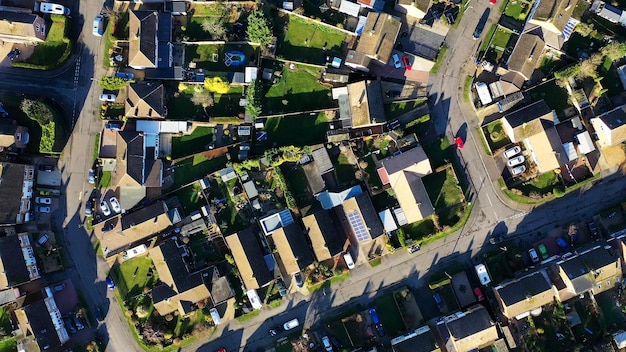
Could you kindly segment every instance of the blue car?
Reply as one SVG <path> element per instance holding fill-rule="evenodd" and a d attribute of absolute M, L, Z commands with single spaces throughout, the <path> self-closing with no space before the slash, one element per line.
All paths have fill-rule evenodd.
<path fill-rule="evenodd" d="M 121 78 L 127 80 L 132 80 L 134 79 L 134 75 L 133 73 L 117 72 L 115 75 L 115 77 Z"/>
<path fill-rule="evenodd" d="M 111 277 L 109 275 L 106 279 L 106 283 L 108 288 L 111 290 L 115 289 L 115 285 Z"/>
<path fill-rule="evenodd" d="M 385 334 L 383 326 L 378 317 L 377 312 L 375 308 L 371 308 L 370 310 L 369 308 L 369 313 L 374 324 L 375 328 L 377 332 L 381 337 L 385 336 Z"/>
<path fill-rule="evenodd" d="M 569 246 L 567 242 L 562 238 L 561 237 L 557 237 L 556 240 L 557 245 L 563 250 L 566 251 L 569 249 Z"/>

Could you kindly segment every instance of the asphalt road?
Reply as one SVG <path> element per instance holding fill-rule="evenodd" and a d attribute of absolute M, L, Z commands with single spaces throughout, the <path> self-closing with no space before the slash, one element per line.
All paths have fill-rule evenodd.
<path fill-rule="evenodd" d="M 624 177 L 612 176 L 595 186 L 593 192 L 582 191 L 534 209 L 520 206 L 512 209 L 503 204 L 488 174 L 493 172 L 493 161 L 483 155 L 476 131 L 477 124 L 472 108 L 460 99 L 465 78 L 473 68 L 472 56 L 480 42 L 471 38 L 473 31 L 489 2 L 485 1 L 469 7 L 458 29 L 450 31 L 445 41 L 449 49 L 439 74 L 431 77 L 430 103 L 432 116 L 437 126 L 437 132 L 450 136 L 466 133 L 466 147 L 460 151 L 460 158 L 466 167 L 472 189 L 473 212 L 466 226 L 456 234 L 428 246 L 412 256 L 403 251 L 384 258 L 380 266 L 373 268 L 367 266 L 356 268 L 349 279 L 326 290 L 307 297 L 296 294 L 290 296 L 277 309 L 261 311 L 260 316 L 245 323 L 229 322 L 219 326 L 211 341 L 201 341 L 182 349 L 186 351 L 213 351 L 224 346 L 229 351 L 251 351 L 271 345 L 276 338 L 266 334 L 270 328 L 296 317 L 307 327 L 317 328 L 323 319 L 334 315 L 349 306 L 355 305 L 368 306 L 374 296 L 390 288 L 405 284 L 415 288 L 423 285 L 425 276 L 433 266 L 446 264 L 453 260 L 467 262 L 486 244 L 486 240 L 495 226 L 505 227 L 511 236 L 523 237 L 530 233 L 591 216 L 604 205 L 621 199 L 626 181 Z M 141 351 L 134 340 L 121 310 L 104 282 L 109 266 L 93 252 L 92 238 L 82 227 L 84 202 L 92 188 L 86 183 L 86 174 L 92 163 L 92 155 L 95 136 L 103 126 L 97 116 L 99 87 L 91 78 L 102 76 L 105 72 L 101 65 L 103 44 L 101 39 L 91 35 L 90 21 L 101 9 L 103 1 L 78 3 L 83 25 L 78 36 L 80 51 L 63 69 L 48 73 L 6 69 L 0 70 L 4 79 L 0 81 L 0 90 L 40 95 L 52 98 L 64 107 L 73 132 L 59 163 L 59 167 L 63 172 L 63 195 L 60 210 L 53 214 L 53 225 L 64 241 L 71 265 L 66 272 L 80 290 L 91 308 L 101 307 L 107 318 L 97 329 L 107 340 L 107 351 Z M 487 30 L 498 17 L 496 6 L 485 26 Z M 91 329 L 88 333 L 79 335 L 86 342 L 95 335 L 96 329 Z"/>

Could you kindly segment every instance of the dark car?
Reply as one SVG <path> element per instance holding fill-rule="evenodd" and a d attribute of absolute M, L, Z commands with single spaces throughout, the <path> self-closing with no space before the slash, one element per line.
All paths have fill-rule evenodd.
<path fill-rule="evenodd" d="M 597 227 L 594 221 L 591 221 L 587 223 L 590 233 L 590 238 L 595 240 L 596 239 L 599 237 L 599 232 Z"/>
<path fill-rule="evenodd" d="M 282 328 L 277 326 L 278 327 L 276 327 L 269 329 L 269 332 L 270 336 L 275 336 L 282 332 Z"/>
<path fill-rule="evenodd" d="M 385 335 L 384 329 L 382 324 L 377 314 L 376 308 L 372 308 L 368 311 L 378 333 L 381 337 Z"/>
<path fill-rule="evenodd" d="M 302 286 L 303 288 L 304 283 L 302 279 L 302 277 L 300 273 L 296 273 L 294 276 L 294 278 L 296 282 L 297 287 L 301 288 Z"/>
<path fill-rule="evenodd" d="M 284 284 L 282 280 L 277 280 L 276 285 L 279 293 L 281 297 L 283 297 L 287 295 L 287 291 Z"/>
<path fill-rule="evenodd" d="M 474 40 L 478 40 L 480 37 L 484 29 L 490 13 L 490 8 L 486 8 L 478 22 L 474 32 L 473 37 Z"/>
<path fill-rule="evenodd" d="M 390 121 L 387 125 L 388 130 L 394 130 L 399 127 L 400 127 L 401 124 L 400 123 L 397 119 L 393 119 L 395 120 Z"/>
<path fill-rule="evenodd" d="M 578 235 L 577 233 L 573 233 L 569 235 L 570 239 L 570 245 L 571 247 L 575 247 L 577 245 L 578 241 Z"/>
<path fill-rule="evenodd" d="M 115 284 L 110 276 L 107 276 L 106 281 L 107 287 L 111 290 L 115 289 Z"/>
<path fill-rule="evenodd" d="M 401 92 L 396 90 L 387 90 L 385 94 L 387 98 L 399 97 L 401 94 Z"/>
<path fill-rule="evenodd" d="M 39 165 L 38 169 L 40 170 L 38 171 L 52 172 L 54 169 L 54 167 L 50 165 Z"/>
<path fill-rule="evenodd" d="M 497 244 L 501 243 L 505 241 L 505 235 L 502 233 L 494 235 L 489 239 L 490 244 Z"/>
<path fill-rule="evenodd" d="M 12 61 L 13 61 L 18 58 L 21 53 L 21 50 L 17 48 L 16 48 L 12 50 L 7 54 L 7 58 L 11 59 L 9 60 Z"/>
<path fill-rule="evenodd" d="M 103 232 L 107 232 L 113 230 L 115 226 L 113 223 L 114 222 L 110 222 L 110 223 L 104 225 L 106 226 L 103 226 L 102 231 Z"/>
<path fill-rule="evenodd" d="M 67 317 L 63 318 L 63 320 L 66 329 L 72 334 L 73 334 L 77 332 L 77 330 L 73 323 L 71 318 Z"/>
<path fill-rule="evenodd" d="M 556 243 L 562 250 L 566 251 L 569 249 L 569 245 L 568 245 L 567 241 L 566 241 L 562 238 L 561 237 L 557 237 L 556 239 Z"/>
<path fill-rule="evenodd" d="M 94 314 L 97 321 L 100 322 L 104 320 L 104 316 L 102 311 L 100 307 L 96 307 L 95 312 L 95 314 Z"/>
<path fill-rule="evenodd" d="M 93 206 L 93 202 L 92 204 L 91 200 L 88 200 L 85 205 L 85 216 L 91 216 L 92 214 Z"/>

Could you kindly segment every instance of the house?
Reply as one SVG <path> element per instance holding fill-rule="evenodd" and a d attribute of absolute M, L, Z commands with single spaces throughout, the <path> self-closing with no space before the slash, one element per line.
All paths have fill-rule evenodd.
<path fill-rule="evenodd" d="M 158 157 L 158 135 L 146 134 L 135 131 L 118 131 L 116 137 L 116 155 L 114 167 L 112 174 L 112 185 L 115 185 L 119 191 L 119 198 L 120 204 L 123 209 L 129 209 L 137 204 L 149 194 L 155 197 L 160 195 L 161 187 L 163 180 L 163 166 L 162 162 Z"/>
<path fill-rule="evenodd" d="M 232 297 L 234 293 L 226 277 L 220 277 L 218 270 L 213 266 L 199 270 L 194 269 L 190 260 L 191 256 L 185 245 L 181 246 L 175 240 L 168 240 L 153 248 L 149 252 L 159 276 L 161 284 L 153 288 L 152 295 L 154 306 L 158 313 L 163 316 L 178 311 L 182 317 L 196 309 L 198 303 L 211 299 L 212 306 L 216 306 Z"/>
<path fill-rule="evenodd" d="M 608 290 L 614 287 L 621 282 L 622 276 L 622 267 L 620 259 L 611 249 L 607 249 L 601 246 L 597 246 L 590 249 L 567 258 L 556 263 L 559 274 L 565 285 L 567 290 L 573 296 L 579 295 L 589 292 L 595 295 Z"/>
<path fill-rule="evenodd" d="M 603 18 L 610 22 L 618 24 L 618 23 L 623 26 L 626 24 L 626 16 L 622 10 L 609 4 L 607 4 L 603 1 L 596 0 L 593 3 L 589 11 L 596 13 L 598 16 Z"/>
<path fill-rule="evenodd" d="M 143 82 L 139 83 L 131 83 L 128 87 L 128 96 L 125 103 L 125 116 L 129 118 L 139 118 L 162 119 L 166 117 L 165 96 L 165 89 L 163 85 L 152 82 Z"/>
<path fill-rule="evenodd" d="M 325 210 L 320 210 L 302 218 L 304 226 L 304 230 L 311 242 L 313 251 L 317 260 L 321 262 L 339 255 L 343 253 L 347 241 L 345 234 L 341 231 L 338 223 L 338 219 L 333 219 L 332 214 Z"/>
<path fill-rule="evenodd" d="M 431 0 L 396 0 L 395 2 L 394 9 L 400 13 L 419 19 L 424 18 L 431 4 Z"/>
<path fill-rule="evenodd" d="M 265 236 L 269 236 L 276 230 L 283 227 L 294 223 L 294 220 L 290 210 L 286 209 L 276 213 L 272 214 L 265 217 L 259 220 L 260 226 Z"/>
<path fill-rule="evenodd" d="M 252 229 L 249 227 L 239 232 L 231 235 L 225 238 L 241 277 L 246 290 L 254 290 L 266 286 L 272 282 L 275 277 L 268 267 L 265 254 L 257 236 Z"/>
<path fill-rule="evenodd" d="M 18 350 L 27 351 L 56 350 L 70 339 L 69 335 L 63 322 L 61 313 L 54 298 L 52 288 L 46 287 L 45 289 L 30 296 L 23 307 L 15 310 L 14 313 L 18 326 L 18 330 L 15 334 L 18 345 Z"/>
<path fill-rule="evenodd" d="M 526 31 L 521 34 L 507 62 L 508 70 L 517 74 L 525 81 L 529 80 L 531 76 L 538 64 L 544 50 L 545 44 L 541 34 L 541 30 L 534 29 L 530 31 Z"/>
<path fill-rule="evenodd" d="M 626 105 L 623 105 L 610 111 L 590 119 L 590 121 L 598 137 L 598 142 L 601 147 L 605 147 L 617 145 L 625 141 L 626 141 Z"/>
<path fill-rule="evenodd" d="M 45 20 L 41 17 L 37 15 L 26 13 L 4 11 L 0 11 L 0 41 L 12 43 L 25 44 L 37 44 L 45 41 L 47 36 L 47 26 Z"/>
<path fill-rule="evenodd" d="M 336 213 L 340 221 L 340 223 L 350 242 L 351 247 L 350 251 L 355 261 L 361 257 L 360 252 L 368 253 L 373 240 L 377 239 L 385 234 L 384 228 L 367 192 L 345 200 L 339 207 L 335 207 Z"/>
<path fill-rule="evenodd" d="M 343 128 L 353 128 L 365 126 L 382 124 L 386 121 L 383 107 L 382 96 L 382 89 L 379 81 L 370 81 L 366 80 L 348 84 L 345 88 L 337 97 L 339 104 L 339 111 L 341 123 Z"/>
<path fill-rule="evenodd" d="M 490 315 L 484 306 L 478 305 L 474 305 L 464 312 L 459 312 L 445 317 L 437 324 L 446 326 L 444 329 L 439 329 L 444 336 L 442 336 L 447 352 L 465 352 L 486 347 L 494 343 L 498 338 L 498 334 L 495 323 L 491 319 Z"/>
<path fill-rule="evenodd" d="M 29 140 L 28 128 L 17 124 L 17 121 L 5 118 L 0 118 L 0 152 L 5 151 L 15 151 L 26 148 Z"/>
<path fill-rule="evenodd" d="M 317 195 L 316 198 L 320 203 L 323 209 L 328 210 L 341 205 L 347 200 L 351 198 L 355 197 L 363 193 L 361 186 L 357 185 L 338 193 L 334 192 L 325 191 Z"/>
<path fill-rule="evenodd" d="M 368 66 L 372 60 L 377 61 L 385 66 L 389 60 L 400 30 L 401 24 L 400 20 L 396 17 L 386 13 L 376 12 L 369 12 L 367 16 L 366 22 L 358 43 L 356 49 L 348 51 L 345 61 L 345 65 L 360 70 L 369 71 Z"/>
<path fill-rule="evenodd" d="M 301 271 L 313 263 L 313 255 L 307 244 L 304 233 L 298 223 L 293 223 L 289 225 L 279 228 L 272 233 L 271 238 L 277 251 L 275 254 L 281 271 L 287 276 L 292 275 Z"/>
<path fill-rule="evenodd" d="M 567 159 L 561 142 L 555 127 L 554 123 L 556 116 L 555 112 L 546 104 L 544 99 L 536 102 L 512 112 L 506 115 L 502 120 L 503 128 L 510 140 L 515 143 L 523 143 L 526 148 L 530 153 L 531 158 L 536 165 L 540 174 L 548 172 L 558 168 L 567 162 Z"/>
<path fill-rule="evenodd" d="M 517 93 L 523 94 L 519 91 L 523 86 L 526 80 L 524 76 L 514 71 L 509 71 L 500 76 L 499 80 L 489 84 L 489 88 L 494 99 L 503 96 L 508 96 Z"/>
<path fill-rule="evenodd" d="M 432 168 L 426 154 L 421 146 L 417 146 L 396 156 L 388 157 L 382 161 L 382 167 L 377 171 L 380 177 L 383 185 L 390 185 L 393 189 L 398 199 L 399 204 L 406 216 L 408 223 L 412 223 L 426 218 L 434 213 L 434 208 L 422 181 L 422 177 L 432 173 Z"/>
<path fill-rule="evenodd" d="M 31 200 L 33 195 L 34 175 L 34 166 L 30 165 L 7 163 L 0 163 L 0 193 L 2 197 L 0 204 L 0 224 L 21 224 L 30 220 Z"/>
<path fill-rule="evenodd" d="M 572 33 L 574 24 L 579 22 L 571 17 L 576 4 L 568 0 L 538 0 L 533 6 L 528 17 L 527 26 L 533 25 L 541 27 L 542 37 L 546 45 L 554 49 L 559 50 Z"/>
<path fill-rule="evenodd" d="M 171 226 L 181 221 L 181 216 L 177 208 L 169 209 L 165 202 L 158 201 L 149 205 L 134 211 L 122 214 L 121 216 L 99 223 L 97 229 L 96 233 L 99 237 L 105 258 L 111 257 L 125 250 L 139 245 L 171 228 Z M 114 229 L 105 232 L 101 229 L 109 224 L 115 224 Z"/>
<path fill-rule="evenodd" d="M 530 312 L 552 302 L 559 297 L 556 289 L 552 284 L 550 278 L 545 270 L 541 270 L 512 281 L 500 285 L 494 288 L 494 296 L 499 308 L 503 315 L 510 319 L 514 318 L 519 320 L 524 318 L 530 314 Z"/>
<path fill-rule="evenodd" d="M 441 350 L 438 345 L 437 341 L 432 330 L 427 325 L 409 332 L 404 335 L 393 338 L 390 342 L 394 352 L 440 352 Z"/>
<path fill-rule="evenodd" d="M 0 290 L 8 289 L 31 281 L 40 278 L 40 274 L 38 269 L 33 246 L 28 233 L 21 233 L 16 235 L 8 235 L 0 238 Z"/>
<path fill-rule="evenodd" d="M 173 47 L 171 43 L 172 37 L 172 13 L 161 13 L 156 11 L 138 10 L 129 10 L 129 48 L 128 65 L 136 69 L 171 67 L 173 59 Z"/>

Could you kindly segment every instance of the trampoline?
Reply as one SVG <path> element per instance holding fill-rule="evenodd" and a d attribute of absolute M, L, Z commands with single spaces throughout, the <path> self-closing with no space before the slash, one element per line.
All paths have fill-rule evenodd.
<path fill-rule="evenodd" d="M 245 55 L 243 52 L 239 51 L 229 51 L 225 53 L 224 63 L 227 67 L 234 66 L 240 66 L 244 64 L 245 59 Z"/>

